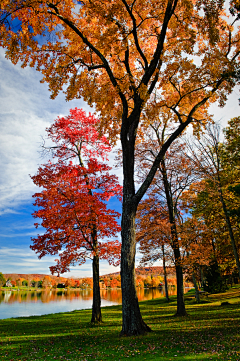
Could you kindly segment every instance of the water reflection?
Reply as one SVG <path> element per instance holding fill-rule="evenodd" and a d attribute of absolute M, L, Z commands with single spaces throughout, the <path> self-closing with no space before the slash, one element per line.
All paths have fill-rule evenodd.
<path fill-rule="evenodd" d="M 60 312 L 64 312 L 79 309 L 91 308 L 92 304 L 93 291 L 91 289 L 77 290 L 49 290 L 26 291 L 7 291 L 9 290 L 0 291 L 0 319 L 12 317 L 37 315 Z M 101 290 L 102 306 L 105 306 L 117 304 L 121 304 L 121 289 Z M 150 289 L 138 288 L 137 293 L 139 301 L 140 301 L 164 297 L 164 289 Z M 173 295 L 177 293 L 175 288 L 169 288 L 169 295 Z"/>
<path fill-rule="evenodd" d="M 0 305 L 2 302 L 10 304 L 17 302 L 17 303 L 28 302 L 40 302 L 44 303 L 57 302 L 61 302 L 64 300 L 70 301 L 76 299 L 83 300 L 87 300 L 92 299 L 93 295 L 93 290 L 89 289 L 79 290 L 53 290 L 55 289 L 50 290 L 46 290 L 26 291 L 7 291 L 9 290 L 0 291 Z M 137 293 L 139 301 L 147 300 L 162 297 L 164 297 L 164 290 L 159 288 L 154 289 L 138 288 Z M 106 289 L 101 291 L 101 298 L 119 304 L 121 303 L 121 289 Z M 169 288 L 169 296 L 176 294 L 176 288 Z"/>

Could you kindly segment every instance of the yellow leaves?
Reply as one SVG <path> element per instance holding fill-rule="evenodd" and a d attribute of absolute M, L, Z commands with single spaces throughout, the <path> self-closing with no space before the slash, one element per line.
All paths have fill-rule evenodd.
<path fill-rule="evenodd" d="M 137 91 L 141 99 L 145 101 L 147 100 L 149 96 L 148 92 L 148 88 L 145 84 L 141 83 L 140 87 L 139 85 L 138 91 Z"/>
<path fill-rule="evenodd" d="M 11 31 L 7 25 L 1 28 L 0 39 L 1 45 L 7 48 L 7 55 L 14 64 L 21 60 L 24 65 L 35 66 L 43 75 L 43 81 L 48 82 L 53 98 L 64 88 L 68 100 L 83 97 L 90 105 L 94 104 L 97 110 L 101 112 L 102 125 L 116 135 L 122 116 L 122 100 L 118 94 L 123 94 L 127 102 L 129 114 L 134 106 L 134 86 L 143 103 L 142 108 L 142 124 L 147 124 L 147 112 L 150 117 L 164 117 L 163 112 L 169 113 L 175 107 L 182 116 L 182 122 L 186 120 L 189 113 L 194 109 L 194 118 L 198 121 L 204 119 L 210 120 L 206 110 L 210 103 L 196 107 L 207 96 L 224 104 L 226 94 L 230 92 L 234 84 L 225 81 L 217 96 L 211 92 L 212 86 L 226 69 L 231 68 L 226 55 L 229 38 L 229 27 L 224 19 L 220 19 L 218 24 L 219 40 L 215 47 L 209 44 L 209 39 L 205 29 L 206 19 L 199 15 L 195 0 L 179 0 L 175 12 L 168 25 L 167 35 L 158 59 L 163 63 L 162 67 L 155 66 L 147 84 L 143 78 L 147 67 L 153 59 L 163 22 L 168 0 L 135 1 L 128 10 L 124 2 L 107 0 L 85 1 L 79 6 L 72 0 L 66 0 L 56 3 L 56 7 L 44 1 L 29 0 L 22 5 L 22 0 L 11 1 L 1 0 L 1 8 L 12 13 L 12 19 L 22 19 L 22 26 Z M 236 32 L 234 38 L 232 53 L 240 48 L 240 36 Z M 158 79 L 153 94 L 149 96 L 148 89 L 158 71 Z M 109 66 L 108 71 L 95 67 L 104 64 Z M 47 33 L 52 40 L 48 43 L 44 37 Z M 171 118 L 180 121 L 172 111 Z M 190 60 L 189 54 L 194 55 Z"/>

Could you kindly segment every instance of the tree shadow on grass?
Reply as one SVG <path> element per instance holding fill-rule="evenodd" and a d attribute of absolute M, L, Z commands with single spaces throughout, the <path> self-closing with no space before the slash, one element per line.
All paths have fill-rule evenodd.
<path fill-rule="evenodd" d="M 221 306 L 215 305 L 188 306 L 189 317 L 183 318 L 174 318 L 175 304 L 165 305 L 161 302 L 154 300 L 141 303 L 140 305 L 144 319 L 154 331 L 144 336 L 119 338 L 121 327 L 121 306 L 111 306 L 103 309 L 103 324 L 97 325 L 90 325 L 91 310 L 82 310 L 73 312 L 13 319 L 1 320 L 0 325 L 1 342 L 0 355 L 4 360 L 25 360 L 29 361 L 38 360 L 104 360 L 110 358 L 114 360 L 122 360 L 130 357 L 135 357 L 139 360 L 168 360 L 172 359 L 189 360 L 221 360 L 228 359 L 231 354 L 231 360 L 238 360 L 237 355 L 239 348 L 239 327 L 240 311 L 236 305 Z"/>

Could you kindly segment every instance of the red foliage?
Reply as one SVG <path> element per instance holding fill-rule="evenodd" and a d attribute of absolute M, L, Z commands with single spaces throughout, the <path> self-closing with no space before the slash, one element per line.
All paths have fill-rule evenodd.
<path fill-rule="evenodd" d="M 116 176 L 110 174 L 111 167 L 104 163 L 111 148 L 106 138 L 100 135 L 94 127 L 97 120 L 91 113 L 88 117 L 83 110 L 75 108 L 71 110 L 69 116 L 56 119 L 55 123 L 47 130 L 48 136 L 55 145 L 51 147 L 54 162 L 49 162 L 45 165 L 39 167 L 37 175 L 31 177 L 36 185 L 43 188 L 42 192 L 34 194 L 35 200 L 34 205 L 38 207 L 33 216 L 42 220 L 41 224 L 35 223 L 36 228 L 40 225 L 46 229 L 45 233 L 32 238 L 33 244 L 31 248 L 42 257 L 48 254 L 53 255 L 57 254 L 61 257 L 57 260 L 57 265 L 50 267 L 52 273 L 62 273 L 68 271 L 71 264 L 83 264 L 87 258 L 91 258 L 96 254 L 103 259 L 107 259 L 110 264 L 118 264 L 120 257 L 120 244 L 118 240 L 110 240 L 121 230 L 116 219 L 121 215 L 107 207 L 106 201 L 113 196 L 121 197 L 122 189 L 118 183 Z"/>
<path fill-rule="evenodd" d="M 110 287 L 112 288 L 121 287 L 121 285 L 119 281 L 115 278 L 113 278 L 110 282 Z"/>

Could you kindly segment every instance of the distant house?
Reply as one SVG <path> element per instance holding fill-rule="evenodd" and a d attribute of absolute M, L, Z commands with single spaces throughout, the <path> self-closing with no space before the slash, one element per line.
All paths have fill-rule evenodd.
<path fill-rule="evenodd" d="M 9 280 L 7 280 L 6 285 L 6 287 L 12 287 L 11 281 Z"/>

